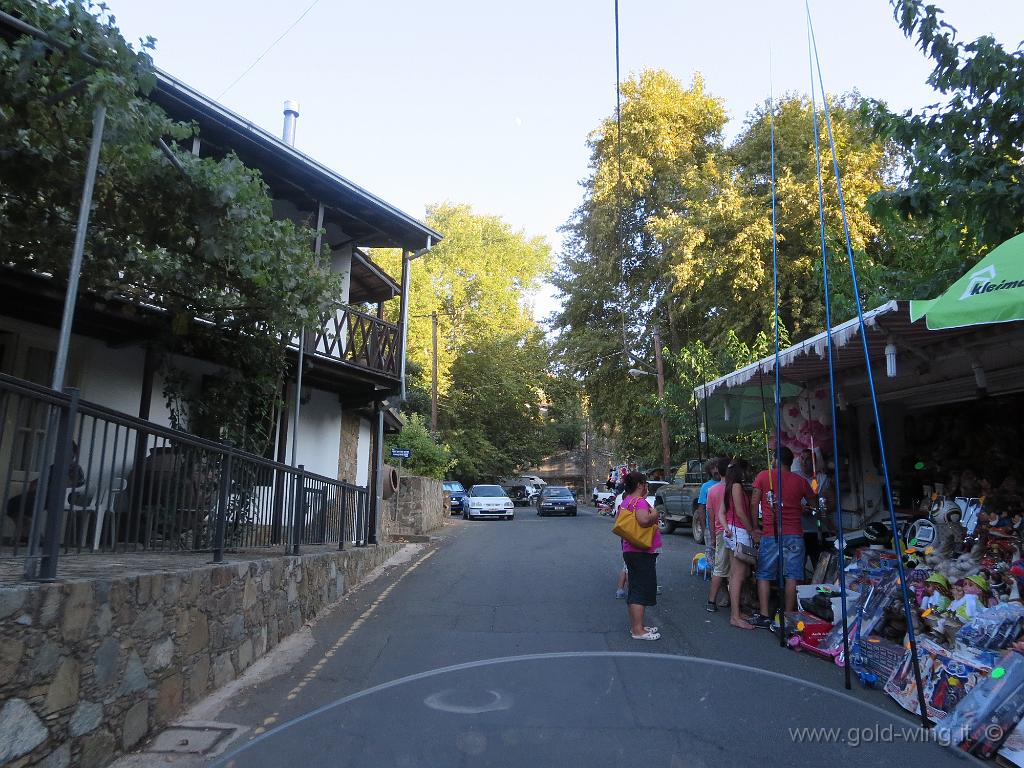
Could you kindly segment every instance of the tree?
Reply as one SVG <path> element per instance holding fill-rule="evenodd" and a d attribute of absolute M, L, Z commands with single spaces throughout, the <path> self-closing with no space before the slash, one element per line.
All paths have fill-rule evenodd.
<path fill-rule="evenodd" d="M 453 385 L 445 402 L 442 424 L 442 434 L 451 447 L 454 460 L 453 474 L 465 482 L 492 481 L 538 463 L 549 452 L 541 410 L 541 390 L 546 362 L 546 350 L 542 347 L 539 329 L 526 341 L 504 336 L 479 340 L 460 354 L 451 368 Z"/>
<path fill-rule="evenodd" d="M 404 461 L 403 468 L 409 474 L 443 479 L 447 471 L 451 468 L 452 460 L 449 447 L 436 441 L 418 414 L 412 414 L 407 420 L 398 436 L 389 436 L 385 441 L 385 453 L 394 446 L 411 450 L 410 458 Z"/>
<path fill-rule="evenodd" d="M 705 89 L 698 75 L 687 89 L 664 73 L 646 72 L 623 85 L 622 200 L 621 249 L 616 230 L 614 181 L 618 174 L 614 121 L 608 118 L 592 139 L 591 174 L 584 183 L 586 199 L 566 226 L 567 243 L 553 281 L 563 296 L 563 308 L 551 321 L 564 367 L 582 380 L 595 419 L 611 428 L 624 455 L 657 464 L 660 459 L 658 422 L 662 406 L 685 415 L 675 419 L 673 452 L 678 460 L 693 449 L 692 389 L 673 386 L 682 376 L 679 353 L 697 343 L 714 350 L 737 343 L 754 346 L 759 337 L 775 338 L 772 260 L 770 115 L 767 103 L 753 110 L 738 138 L 727 147 L 722 140 L 725 106 Z M 790 94 L 775 104 L 781 321 L 797 341 L 824 329 L 816 168 L 811 100 Z M 888 296 L 887 267 L 893 260 L 877 224 L 864 210 L 867 197 L 888 185 L 894 161 L 890 148 L 876 136 L 859 108 L 859 95 L 829 98 L 853 242 L 862 271 L 861 283 L 871 300 Z M 823 163 L 826 233 L 830 256 L 836 317 L 852 312 L 853 298 L 845 265 L 842 224 L 828 155 Z M 658 404 L 651 378 L 629 378 L 630 367 L 653 368 L 653 328 L 657 327 L 667 352 L 668 402 Z M 822 147 L 828 152 L 822 122 Z"/>
<path fill-rule="evenodd" d="M 201 346 L 225 367 L 203 408 L 217 417 L 226 437 L 260 452 L 272 434 L 268 427 L 286 365 L 285 347 L 304 325 L 315 322 L 340 292 L 340 280 L 313 257 L 313 230 L 273 218 L 270 195 L 259 174 L 234 158 L 197 158 L 175 145 L 194 136 L 194 126 L 173 121 L 147 96 L 156 83 L 148 39 L 135 51 L 126 43 L 104 5 L 85 2 L 38 3 L 31 0 L 9 0 L 4 9 L 43 30 L 60 44 L 51 47 L 28 35 L 0 43 L 0 263 L 66 281 L 95 104 L 107 104 L 107 118 L 82 271 L 81 292 L 159 306 L 174 318 L 159 339 L 167 351 L 189 353 Z"/>
<path fill-rule="evenodd" d="M 530 309 L 530 302 L 550 268 L 550 246 L 541 238 L 514 231 L 501 217 L 475 214 L 470 206 L 445 203 L 428 207 L 426 221 L 429 226 L 444 234 L 444 240 L 411 264 L 409 302 L 408 357 L 429 378 L 432 361 L 432 312 L 438 314 L 438 352 L 439 392 L 445 396 L 452 387 L 451 367 L 459 354 L 480 341 L 497 335 L 525 339 L 537 328 Z M 399 255 L 392 251 L 374 251 L 375 258 L 394 275 L 400 271 Z"/>
<path fill-rule="evenodd" d="M 878 193 L 872 198 L 872 211 L 891 222 L 909 222 L 915 241 L 925 243 L 911 252 L 917 273 L 939 273 L 943 287 L 953 281 L 978 255 L 1021 231 L 1024 214 L 1024 189 L 1020 172 L 1024 159 L 1024 124 L 1020 117 L 1020 106 L 1024 99 L 1024 45 L 1009 52 L 989 34 L 966 44 L 957 39 L 956 30 L 942 19 L 940 8 L 917 0 L 892 0 L 894 16 L 907 38 L 915 37 L 919 47 L 935 64 L 927 82 L 948 100 L 917 112 L 894 113 L 878 100 L 864 104 L 877 129 L 904 152 L 905 175 L 898 187 Z"/>
<path fill-rule="evenodd" d="M 410 392 L 429 392 L 432 360 L 432 312 L 438 316 L 438 385 L 440 405 L 439 436 L 451 449 L 454 475 L 468 483 L 494 479 L 523 469 L 544 457 L 549 440 L 541 416 L 542 390 L 546 380 L 547 350 L 529 304 L 549 268 L 550 248 L 544 240 L 515 231 L 499 217 L 475 214 L 469 205 L 441 204 L 428 208 L 427 224 L 446 235 L 443 241 L 411 264 L 408 342 Z M 375 258 L 394 274 L 400 267 L 399 254 L 375 250 Z M 423 410 L 422 397 L 404 405 L 406 413 Z"/>
<path fill-rule="evenodd" d="M 572 450 L 578 447 L 581 441 L 585 424 L 582 387 L 580 382 L 568 376 L 549 374 L 543 384 L 546 406 L 543 410 L 543 415 L 546 433 L 546 441 L 550 450 Z"/>

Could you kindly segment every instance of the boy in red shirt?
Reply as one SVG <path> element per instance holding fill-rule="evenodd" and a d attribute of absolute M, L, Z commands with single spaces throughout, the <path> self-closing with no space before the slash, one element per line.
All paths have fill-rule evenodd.
<path fill-rule="evenodd" d="M 756 627 L 771 628 L 771 620 L 767 617 L 770 583 L 778 578 L 779 558 L 783 559 L 782 566 L 785 583 L 784 611 L 796 610 L 796 583 L 803 579 L 806 554 L 801 518 L 804 504 L 817 505 L 817 496 L 804 478 L 791 471 L 794 456 L 789 448 L 782 446 L 776 452 L 776 459 L 771 469 L 760 472 L 754 482 L 751 498 L 751 516 L 755 521 L 758 505 L 762 514 L 762 532 L 756 574 L 759 602 L 759 612 L 752 615 L 748 621 Z M 775 527 L 773 497 L 778 500 L 780 508 L 779 539 Z"/>

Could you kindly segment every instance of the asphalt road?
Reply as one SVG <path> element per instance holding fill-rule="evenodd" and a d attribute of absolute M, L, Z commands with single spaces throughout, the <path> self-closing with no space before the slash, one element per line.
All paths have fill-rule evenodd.
<path fill-rule="evenodd" d="M 625 604 L 613 596 L 621 560 L 609 518 L 584 507 L 576 518 L 538 518 L 532 509 L 519 508 L 515 521 L 453 521 L 433 544 L 385 578 L 368 585 L 314 627 L 314 646 L 285 672 L 239 693 L 216 719 L 251 729 L 213 764 L 245 768 L 286 765 L 405 766 L 722 766 L 927 761 L 930 766 L 965 765 L 963 757 L 932 744 L 910 743 L 917 729 L 883 693 L 871 691 L 842 692 L 842 670 L 828 662 L 779 648 L 774 634 L 730 628 L 727 611 L 705 613 L 706 583 L 688 572 L 697 549 L 685 528 L 668 537 L 657 568 L 664 592 L 644 623 L 660 627 L 661 641 L 635 641 L 629 636 Z M 797 735 L 790 728 L 838 728 L 833 734 Z"/>

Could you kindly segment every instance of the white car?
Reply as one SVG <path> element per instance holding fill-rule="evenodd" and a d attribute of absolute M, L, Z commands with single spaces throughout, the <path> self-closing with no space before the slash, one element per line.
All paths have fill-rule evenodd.
<path fill-rule="evenodd" d="M 649 494 L 646 498 L 649 505 L 653 508 L 655 505 L 655 495 L 658 489 L 663 486 L 668 485 L 668 483 L 664 481 L 648 481 L 648 488 Z M 616 517 L 624 494 L 620 493 L 615 497 L 614 508 L 614 512 Z"/>
<path fill-rule="evenodd" d="M 512 520 L 514 516 L 514 503 L 503 488 L 499 485 L 474 485 L 470 489 L 463 506 L 463 519 L 482 519 L 486 518 Z"/>

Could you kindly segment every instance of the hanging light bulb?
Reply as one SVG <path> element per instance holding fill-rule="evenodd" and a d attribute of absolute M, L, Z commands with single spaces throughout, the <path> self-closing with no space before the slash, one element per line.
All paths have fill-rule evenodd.
<path fill-rule="evenodd" d="M 888 378 L 893 378 L 897 377 L 896 358 L 897 348 L 892 339 L 890 338 L 884 349 L 886 364 L 886 373 Z"/>
<path fill-rule="evenodd" d="M 836 398 L 838 409 L 841 411 L 846 411 L 848 406 L 848 401 L 845 395 L 845 391 L 841 389 L 837 390 Z"/>
<path fill-rule="evenodd" d="M 977 356 L 972 355 L 970 360 L 976 384 L 977 392 L 980 397 L 984 397 L 987 393 L 987 378 L 986 373 L 980 361 Z"/>

